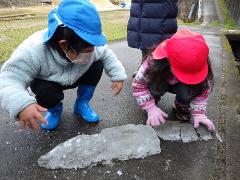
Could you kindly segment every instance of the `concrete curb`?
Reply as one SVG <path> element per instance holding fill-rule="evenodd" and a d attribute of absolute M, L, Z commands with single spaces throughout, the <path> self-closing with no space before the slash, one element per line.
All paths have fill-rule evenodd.
<path fill-rule="evenodd" d="M 225 121 L 226 155 L 226 179 L 238 179 L 240 175 L 240 139 L 239 141 L 240 135 L 240 104 L 239 106 L 240 98 L 240 79 L 238 75 L 238 70 L 234 63 L 233 53 L 226 47 L 230 47 L 226 37 L 224 41 L 225 48 L 223 54 L 223 59 L 225 67 L 225 84 L 226 82 L 224 101 L 224 107 L 223 112 L 225 115 Z"/>

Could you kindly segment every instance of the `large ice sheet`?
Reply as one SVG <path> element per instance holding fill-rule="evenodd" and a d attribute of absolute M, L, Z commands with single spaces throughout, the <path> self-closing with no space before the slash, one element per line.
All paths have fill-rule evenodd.
<path fill-rule="evenodd" d="M 154 127 L 154 129 L 159 137 L 164 140 L 169 141 L 181 141 L 185 143 L 186 143 L 199 140 L 209 141 L 208 140 L 212 139 L 212 137 L 211 132 L 208 132 L 206 128 L 202 124 L 198 129 L 194 129 L 193 125 L 190 123 L 182 123 L 179 121 L 167 121 L 166 123 L 157 127 Z"/>
<path fill-rule="evenodd" d="M 192 141 L 196 141 L 198 140 L 198 136 L 194 128 L 193 129 L 193 125 L 190 123 L 181 123 L 181 138 L 184 143 L 187 143 Z"/>
<path fill-rule="evenodd" d="M 197 134 L 201 137 L 199 138 L 205 141 L 211 140 L 212 138 L 211 132 L 208 131 L 206 127 L 200 126 L 197 130 Z"/>
<path fill-rule="evenodd" d="M 164 124 L 154 128 L 158 136 L 164 140 L 169 141 L 179 141 L 181 140 L 180 133 L 180 121 L 168 121 Z"/>
<path fill-rule="evenodd" d="M 111 128 L 103 129 L 100 134 L 88 135 L 80 135 L 73 138 L 65 142 L 60 144 L 52 150 L 38 159 L 39 166 L 44 167 L 50 169 L 54 169 L 63 168 L 61 169 L 83 168 L 89 166 L 93 166 L 100 163 L 107 164 L 111 163 L 111 161 L 115 159 L 120 160 L 126 160 L 134 158 L 143 158 L 150 155 L 157 154 L 161 152 L 160 145 L 160 141 L 155 132 L 150 126 L 144 125 L 138 125 L 128 124 L 128 125 Z"/>

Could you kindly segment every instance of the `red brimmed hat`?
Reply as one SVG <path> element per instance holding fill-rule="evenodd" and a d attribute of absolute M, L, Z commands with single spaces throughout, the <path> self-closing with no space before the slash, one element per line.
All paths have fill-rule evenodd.
<path fill-rule="evenodd" d="M 164 41 L 157 47 L 153 53 L 153 59 L 159 59 L 168 58 L 172 70 L 177 79 L 182 82 L 186 84 L 197 84 L 203 82 L 207 76 L 208 72 L 208 61 L 209 49 L 202 35 L 198 33 L 185 29 L 181 29 L 170 38 Z"/>

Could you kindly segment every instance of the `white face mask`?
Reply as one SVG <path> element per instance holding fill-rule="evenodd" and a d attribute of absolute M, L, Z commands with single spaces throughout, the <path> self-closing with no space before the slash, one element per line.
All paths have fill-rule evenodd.
<path fill-rule="evenodd" d="M 93 53 L 94 52 L 90 52 L 86 53 L 79 53 L 79 54 L 75 60 L 74 58 L 74 60 L 69 57 L 67 53 L 65 53 L 67 58 L 73 63 L 76 64 L 87 64 L 91 61 Z"/>

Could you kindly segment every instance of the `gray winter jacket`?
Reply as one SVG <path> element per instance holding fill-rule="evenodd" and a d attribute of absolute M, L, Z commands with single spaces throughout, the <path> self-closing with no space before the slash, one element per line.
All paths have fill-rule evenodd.
<path fill-rule="evenodd" d="M 57 82 L 65 86 L 74 84 L 89 68 L 94 61 L 102 60 L 106 74 L 110 77 L 111 81 L 124 81 L 127 77 L 124 68 L 113 52 L 106 46 L 99 47 L 95 47 L 94 54 L 89 64 L 85 65 L 79 65 L 68 62 L 65 58 L 61 57 L 56 50 L 53 49 L 43 42 L 43 36 L 46 30 L 42 30 L 33 34 L 28 38 L 14 51 L 9 60 L 4 63 L 1 69 L 0 76 L 0 101 L 2 108 L 8 112 L 11 117 L 16 117 L 25 107 L 33 103 L 36 103 L 36 99 L 32 96 L 30 96 L 27 90 L 30 82 L 35 78 Z"/>

